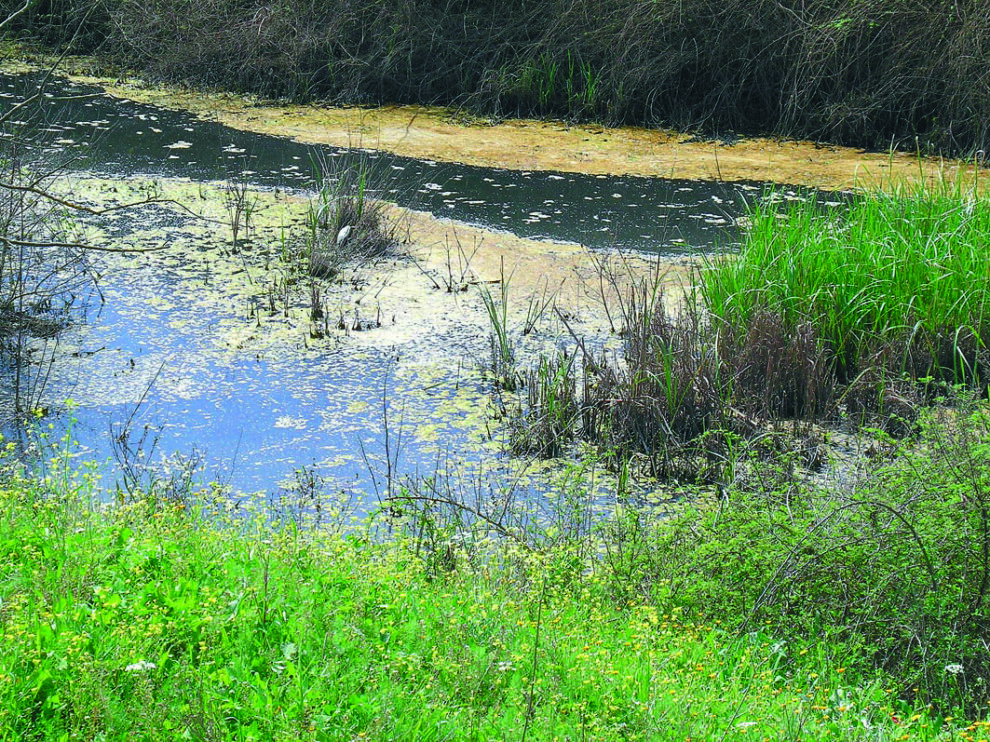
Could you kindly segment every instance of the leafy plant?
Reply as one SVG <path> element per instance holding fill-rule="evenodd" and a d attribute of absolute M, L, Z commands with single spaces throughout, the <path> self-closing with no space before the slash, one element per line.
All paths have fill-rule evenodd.
<path fill-rule="evenodd" d="M 990 591 L 990 499 L 986 472 L 990 470 L 990 418 L 984 403 L 954 412 L 942 411 L 924 416 L 923 437 L 916 443 L 895 445 L 888 461 L 874 465 L 849 487 L 791 483 L 752 491 L 736 490 L 713 506 L 693 508 L 675 517 L 652 548 L 664 552 L 675 548 L 682 560 L 672 581 L 668 571 L 655 571 L 653 585 L 661 601 L 747 629 L 757 626 L 772 626 L 857 648 L 869 662 L 893 674 L 903 695 L 921 690 L 928 699 L 946 707 L 963 704 L 974 710 L 985 704 L 990 690 L 983 638 L 990 624 L 987 596 Z"/>

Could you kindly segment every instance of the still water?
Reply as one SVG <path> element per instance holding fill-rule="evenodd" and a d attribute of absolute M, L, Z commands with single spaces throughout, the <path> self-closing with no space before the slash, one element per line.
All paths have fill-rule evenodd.
<path fill-rule="evenodd" d="M 272 491 L 298 468 L 313 466 L 339 489 L 369 495 L 380 472 L 391 467 L 412 473 L 499 460 L 502 452 L 496 425 L 484 411 L 488 388 L 478 369 L 488 350 L 488 335 L 463 332 L 454 316 L 430 338 L 406 337 L 386 347 L 344 339 L 320 349 L 294 347 L 283 353 L 245 343 L 218 342 L 234 326 L 250 325 L 253 315 L 229 295 L 202 302 L 196 297 L 223 289 L 210 283 L 211 264 L 182 254 L 115 265 L 100 284 L 100 298 L 60 342 L 67 353 L 48 343 L 35 358 L 34 377 L 44 379 L 38 402 L 53 412 L 54 436 L 65 430 L 97 461 L 114 460 L 114 441 L 127 429 L 132 452 L 150 460 L 192 456 L 202 460 L 207 474 L 241 491 Z M 108 98 L 95 89 L 60 81 L 51 89 L 35 152 L 84 176 L 123 181 L 141 176 L 244 183 L 253 187 L 303 193 L 313 187 L 313 172 L 359 163 L 371 169 L 374 191 L 384 199 L 449 219 L 530 238 L 576 242 L 598 250 L 609 248 L 683 257 L 731 247 L 738 236 L 735 221 L 748 203 L 767 194 L 765 185 L 500 170 L 404 158 L 376 151 L 317 148 L 286 139 L 242 132 L 180 113 Z M 0 78 L 0 107 L 12 106 L 32 84 L 31 77 Z M 175 213 L 145 208 L 139 218 L 173 222 L 161 225 L 181 230 Z M 807 198 L 799 189 L 777 186 L 774 198 Z M 38 125 L 28 119 L 9 122 L 9 134 Z M 64 413 L 67 398 L 74 400 L 71 414 Z M 386 446 L 386 420 L 391 434 Z"/>

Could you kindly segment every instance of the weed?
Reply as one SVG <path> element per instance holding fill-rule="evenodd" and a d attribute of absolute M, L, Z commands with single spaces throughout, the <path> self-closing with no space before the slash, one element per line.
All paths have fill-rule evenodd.
<path fill-rule="evenodd" d="M 530 296 L 527 303 L 526 316 L 522 326 L 521 333 L 524 336 L 531 334 L 538 324 L 543 318 L 554 303 L 556 296 L 556 291 L 550 292 L 548 284 L 544 283 L 541 288 L 540 295 L 534 294 Z"/>
<path fill-rule="evenodd" d="M 644 455 L 650 475 L 668 478 L 679 468 L 675 463 L 688 451 L 687 446 L 713 428 L 731 429 L 726 382 L 715 345 L 705 342 L 708 331 L 699 313 L 692 312 L 675 319 L 665 308 L 663 287 L 651 281 L 646 281 L 630 292 L 621 309 L 625 320 L 622 363 L 601 361 L 598 365 L 595 384 L 586 386 L 584 434 L 622 461 L 633 455 Z"/>
<path fill-rule="evenodd" d="M 0 723 L 11 738 L 74 736 L 153 739 L 222 737 L 232 726 L 257 738 L 318 740 L 340 736 L 427 739 L 441 727 L 452 741 L 474 739 L 480 724 L 507 738 L 525 735 L 533 742 L 560 737 L 610 740 L 679 738 L 740 739 L 785 729 L 808 738 L 863 739 L 862 725 L 876 738 L 962 734 L 967 722 L 944 722 L 949 706 L 929 710 L 924 694 L 901 693 L 882 669 L 870 669 L 868 648 L 837 633 L 845 622 L 808 637 L 793 627 L 830 612 L 830 603 L 806 603 L 799 621 L 735 630 L 725 606 L 740 590 L 764 587 L 753 577 L 795 564 L 795 557 L 764 563 L 765 549 L 748 557 L 739 544 L 768 525 L 767 517 L 747 521 L 742 532 L 731 511 L 722 512 L 726 542 L 698 541 L 721 524 L 669 518 L 661 527 L 629 509 L 600 531 L 605 557 L 568 539 L 546 541 L 538 554 L 513 541 L 458 537 L 468 521 L 449 509 L 446 520 L 408 520 L 420 535 L 385 538 L 356 523 L 343 538 L 316 530 L 304 533 L 293 520 L 272 522 L 247 511 L 233 518 L 204 518 L 199 510 L 165 504 L 157 510 L 97 504 L 91 478 L 69 476 L 45 483 L 5 466 L 0 498 L 0 551 L 8 572 L 3 595 L 4 652 L 0 662 Z M 890 589 L 931 584 L 926 570 L 909 561 L 901 578 L 848 583 L 885 610 L 900 610 L 894 642 L 928 597 Z M 980 688 L 975 656 L 955 652 L 963 643 L 933 644 L 927 632 L 928 665 L 944 701 Z M 972 558 L 959 615 L 981 615 L 985 564 Z M 846 549 L 812 553 L 844 583 L 852 575 L 854 541 L 846 539 Z M 884 561 L 918 544 L 907 529 L 884 551 L 858 549 Z M 412 508 L 416 497 L 445 498 L 446 485 L 438 481 L 392 505 Z M 322 487 L 317 477 L 301 475 L 303 502 Z M 692 601 L 707 598 L 710 621 L 694 620 Z M 787 593 L 782 582 L 760 605 L 779 605 Z M 960 458 L 961 482 L 968 481 L 968 461 Z M 928 526 L 913 524 L 913 532 L 926 539 Z M 955 546 L 974 533 L 950 536 Z M 985 548 L 977 538 L 968 556 Z M 903 598 L 882 604 L 884 593 Z"/>
<path fill-rule="evenodd" d="M 509 324 L 509 313 L 511 273 L 506 275 L 503 261 L 500 271 L 500 278 L 496 281 L 499 288 L 499 299 L 494 298 L 487 284 L 480 284 L 480 295 L 489 320 L 491 331 L 490 339 L 491 349 L 491 359 L 490 372 L 498 388 L 509 392 L 515 391 L 519 383 L 519 377 L 516 365 L 516 354 L 515 343 Z"/>
<path fill-rule="evenodd" d="M 510 420 L 510 450 L 517 455 L 534 454 L 547 458 L 554 458 L 562 455 L 568 442 L 573 438 L 577 423 L 580 419 L 580 408 L 576 394 L 574 367 L 575 356 L 557 356 L 552 358 L 540 357 L 536 369 L 529 372 L 526 379 L 527 401 L 525 408 Z"/>
<path fill-rule="evenodd" d="M 356 507 L 354 493 L 346 488 L 334 488 L 326 477 L 314 465 L 297 469 L 275 494 L 269 497 L 269 512 L 274 521 L 291 527 L 301 533 L 321 532 L 339 534 L 354 524 Z"/>
<path fill-rule="evenodd" d="M 860 648 L 866 659 L 894 674 L 904 695 L 921 688 L 929 699 L 944 705 L 985 703 L 987 667 L 983 639 L 987 624 L 986 598 L 990 579 L 985 471 L 989 436 L 985 404 L 923 415 L 921 440 L 893 446 L 894 455 L 847 488 L 789 484 L 748 492 L 737 489 L 717 506 L 677 515 L 654 548 L 662 553 L 673 548 L 686 560 L 676 571 L 692 578 L 670 587 L 666 600 L 746 627 L 786 625 L 805 636 L 829 635 L 829 640 Z M 650 569 L 657 580 L 665 581 L 670 573 L 640 555 L 635 568 Z"/>
<path fill-rule="evenodd" d="M 388 221 L 386 204 L 374 197 L 369 180 L 371 172 L 365 163 L 337 165 L 328 165 L 325 161 L 320 163 L 317 174 L 317 196 L 310 204 L 307 216 L 307 232 L 305 248 L 310 276 L 322 278 L 336 278 L 346 264 L 366 262 L 385 256 L 397 243 L 396 226 Z"/>
<path fill-rule="evenodd" d="M 478 114 L 569 117 L 650 126 L 660 123 L 686 130 L 764 132 L 885 149 L 895 142 L 927 151 L 988 152 L 988 105 L 983 42 L 990 27 L 990 12 L 984 4 L 895 3 L 885 0 L 810 3 L 734 0 L 715 5 L 703 0 L 554 0 L 548 3 L 481 4 L 351 3 L 286 0 L 255 14 L 233 0 L 207 0 L 191 8 L 184 0 L 119 0 L 92 14 L 86 35 L 92 47 L 102 40 L 125 61 L 158 77 L 253 92 L 273 98 L 318 99 L 354 104 L 388 101 L 466 105 Z M 83 0 L 66 0 L 48 13 L 33 11 L 20 22 L 29 34 L 62 39 L 94 5 Z"/>
<path fill-rule="evenodd" d="M 246 179 L 227 181 L 223 187 L 223 199 L 231 232 L 231 245 L 235 253 L 239 250 L 242 233 L 245 239 L 249 237 L 254 213 L 257 208 L 257 197 L 253 195 Z"/>
<path fill-rule="evenodd" d="M 444 283 L 447 293 L 462 292 L 468 289 L 468 278 L 471 274 L 471 264 L 481 245 L 479 240 L 476 240 L 472 250 L 469 253 L 455 233 L 454 238 L 456 245 L 456 249 L 451 245 L 449 236 L 445 236 L 446 270 L 446 276 Z"/>
<path fill-rule="evenodd" d="M 979 383 L 990 330 L 985 326 L 990 293 L 983 243 L 990 226 L 990 201 L 966 194 L 943 183 L 899 192 L 860 196 L 842 209 L 824 213 L 813 203 L 791 204 L 781 219 L 773 205 L 757 206 L 750 215 L 751 224 L 738 258 L 719 260 L 697 275 L 705 308 L 727 329 L 752 328 L 767 311 L 774 314 L 785 333 L 810 333 L 819 349 L 816 374 L 834 373 L 839 383 L 849 383 L 880 357 L 891 364 L 888 373 L 916 378 L 931 377 L 957 383 Z"/>

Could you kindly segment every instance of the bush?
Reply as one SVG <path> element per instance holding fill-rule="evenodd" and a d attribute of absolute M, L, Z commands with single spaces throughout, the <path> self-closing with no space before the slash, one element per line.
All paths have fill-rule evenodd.
<path fill-rule="evenodd" d="M 975 710 L 990 700 L 990 666 L 984 641 L 990 625 L 990 410 L 982 403 L 965 411 L 932 413 L 925 417 L 922 439 L 902 448 L 852 487 L 790 485 L 751 492 L 735 491 L 718 503 L 681 514 L 663 526 L 651 551 L 673 555 L 651 579 L 656 596 L 669 604 L 744 628 L 770 624 L 785 633 L 824 637 L 862 650 L 875 664 L 896 676 L 905 694 L 916 687 L 946 707 L 958 703 Z"/>

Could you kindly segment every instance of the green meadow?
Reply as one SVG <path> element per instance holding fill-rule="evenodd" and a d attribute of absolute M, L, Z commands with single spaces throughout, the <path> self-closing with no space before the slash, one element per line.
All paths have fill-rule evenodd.
<path fill-rule="evenodd" d="M 60 442 L 43 466 L 27 470 L 7 445 L 0 503 L 0 738 L 12 740 L 72 739 L 331 740 L 578 740 L 973 740 L 990 738 L 980 717 L 986 701 L 986 637 L 988 413 L 984 403 L 973 403 L 949 436 L 934 422 L 916 441 L 890 446 L 882 462 L 847 486 L 790 483 L 731 491 L 723 500 L 699 496 L 661 520 L 650 520 L 642 509 L 620 506 L 590 529 L 540 541 L 525 531 L 501 538 L 476 523 L 454 529 L 439 511 L 380 512 L 361 522 L 340 514 L 335 527 L 307 528 L 296 518 L 274 518 L 262 505 L 236 505 L 208 485 L 111 499 L 95 487 L 94 470 L 72 457 L 70 441 Z"/>

